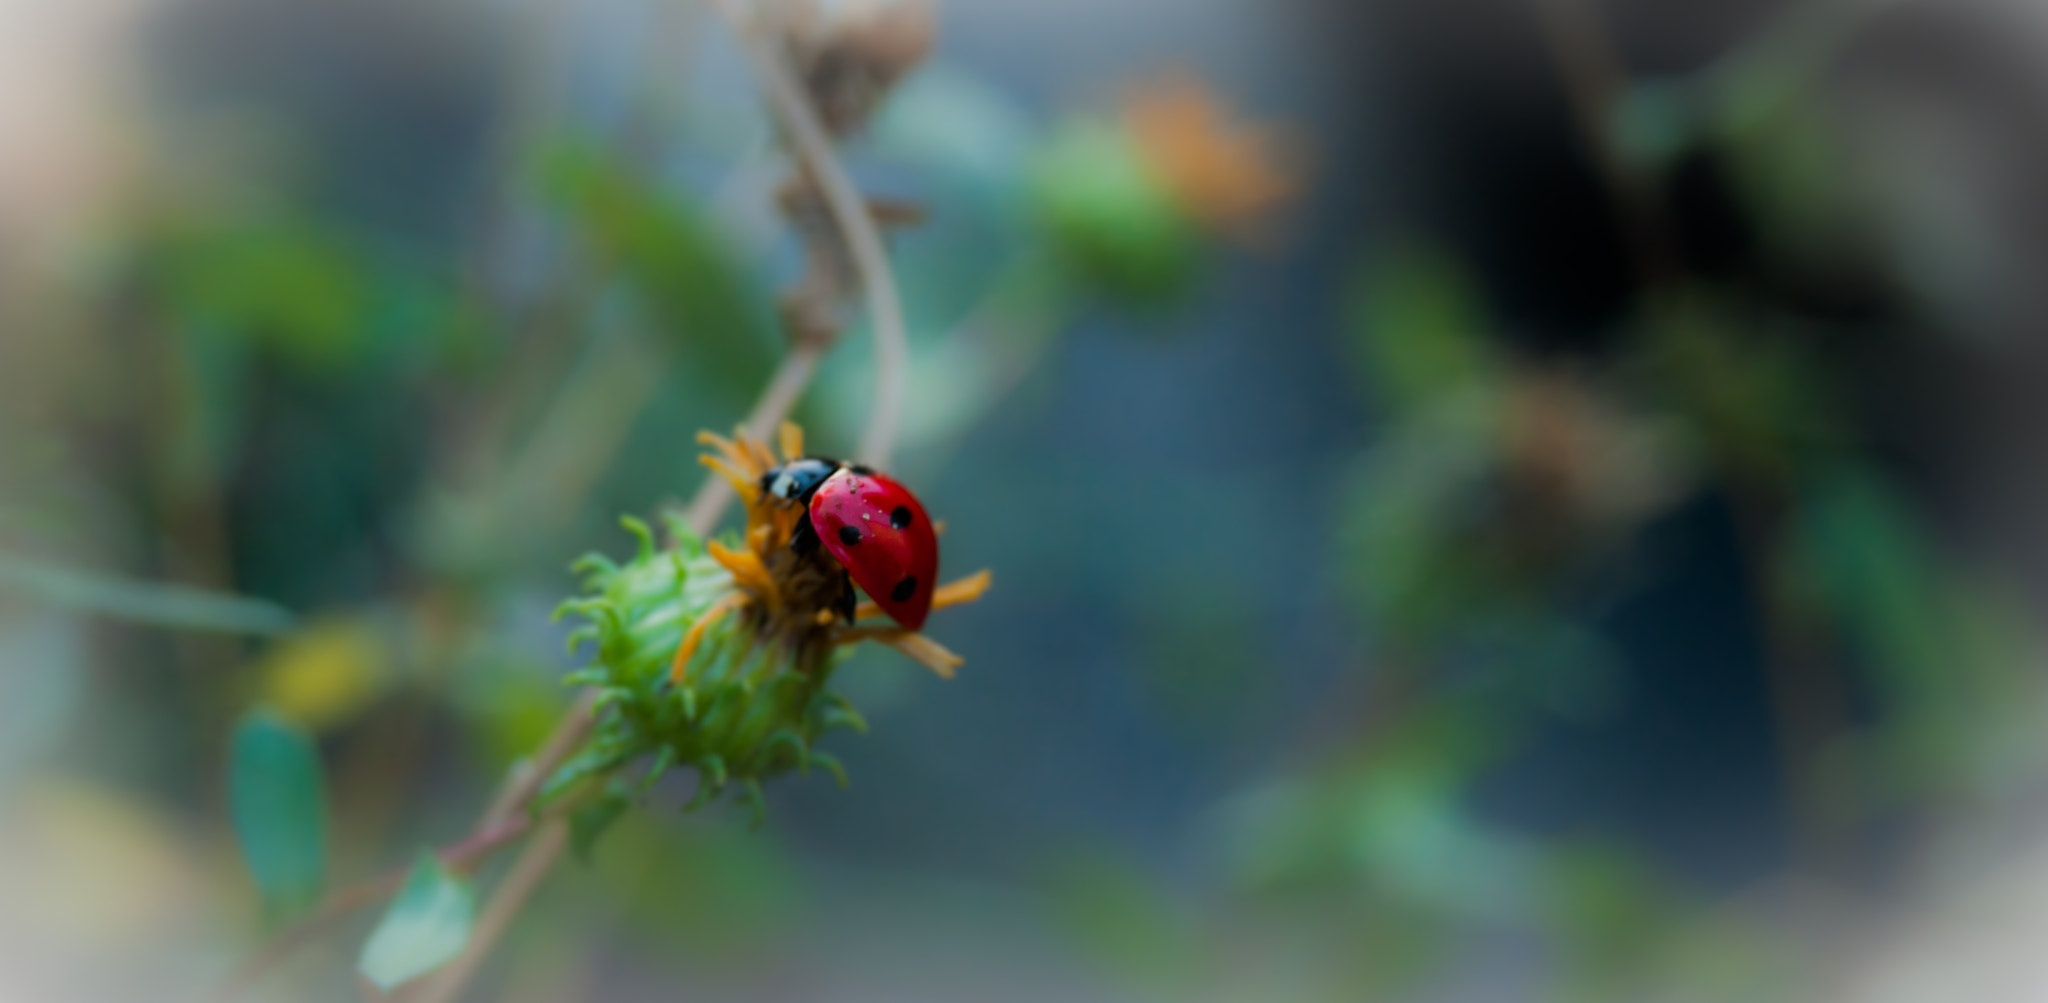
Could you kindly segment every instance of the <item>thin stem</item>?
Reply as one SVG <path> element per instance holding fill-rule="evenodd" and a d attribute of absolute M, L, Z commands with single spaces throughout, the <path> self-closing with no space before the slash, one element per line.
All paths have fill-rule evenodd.
<path fill-rule="evenodd" d="M 814 376 L 819 362 L 829 345 L 816 340 L 798 342 L 786 356 L 744 424 L 748 434 L 757 439 L 768 440 L 776 427 L 791 411 Z M 722 477 L 707 477 L 685 512 L 687 523 L 700 536 L 709 534 L 724 506 L 733 496 L 732 490 Z"/>
<path fill-rule="evenodd" d="M 298 950 L 322 936 L 360 910 L 371 907 L 397 893 L 412 870 L 410 865 L 387 872 L 377 878 L 335 891 L 311 914 L 277 937 L 222 982 L 212 999 L 224 1003 L 244 995 L 253 985 Z M 443 866 L 465 872 L 475 867 L 497 849 L 518 839 L 532 829 L 532 820 L 521 814 L 482 828 L 468 838 L 436 853 Z"/>
<path fill-rule="evenodd" d="M 909 351 L 907 329 L 895 278 L 880 233 L 868 205 L 837 158 L 830 138 L 778 48 L 757 36 L 735 0 L 713 0 L 749 54 L 776 117 L 805 171 L 818 185 L 849 252 L 865 293 L 873 329 L 876 357 L 876 397 L 857 453 L 862 460 L 886 468 L 896 435 L 906 388 Z"/>
<path fill-rule="evenodd" d="M 413 1003 L 449 1003 L 463 991 L 493 944 L 502 937 L 526 902 L 551 870 L 568 843 L 568 826 L 560 821 L 548 822 L 522 852 L 475 924 L 468 945 L 459 957 L 425 984 Z"/>
<path fill-rule="evenodd" d="M 439 852 L 440 859 L 451 868 L 468 869 L 530 830 L 532 824 L 525 811 L 547 779 L 586 740 L 596 721 L 590 711 L 595 695 L 587 693 L 568 710 L 533 758 L 506 781 L 467 839 Z M 223 1002 L 237 998 L 289 956 L 317 939 L 357 911 L 375 905 L 398 891 L 409 871 L 406 867 L 335 893 L 312 915 L 278 937 L 224 981 L 214 998 Z M 813 377 L 826 345 L 806 341 L 792 349 L 766 386 L 747 420 L 747 429 L 757 437 L 764 437 L 789 414 Z M 709 533 L 732 493 L 712 490 L 723 485 L 722 479 L 710 476 L 692 503 L 687 522 L 700 535 Z"/>
<path fill-rule="evenodd" d="M 730 22 L 753 60 L 776 115 L 806 172 L 819 186 L 847 247 L 866 294 L 876 343 L 876 399 L 858 452 L 862 459 L 885 466 L 895 441 L 907 379 L 908 335 L 894 275 L 870 208 L 839 162 L 825 130 L 777 49 L 753 35 L 734 0 L 713 0 Z M 417 1003 L 448 1003 L 458 997 L 567 845 L 566 825 L 551 821 L 526 848 L 486 908 L 459 958 L 421 987 Z M 529 768 L 514 778 L 486 812 L 480 829 L 512 816 L 527 806 L 549 774 L 586 738 L 594 723 L 588 696 L 567 714 Z M 829 339 L 798 339 L 746 420 L 749 433 L 763 439 L 785 418 L 811 382 Z M 688 509 L 687 522 L 699 536 L 710 532 L 730 495 L 717 478 L 709 478 Z"/>
<path fill-rule="evenodd" d="M 529 845 L 486 908 L 461 956 L 422 987 L 416 1003 L 437 1003 L 454 1000 L 565 847 L 565 827 L 551 823 Z M 595 696 L 587 694 L 563 718 L 530 765 L 511 780 L 486 813 L 478 828 L 489 828 L 494 820 L 518 816 L 550 775 L 584 741 L 595 724 L 590 709 Z M 763 438 L 790 413 L 815 374 L 819 359 L 828 346 L 822 342 L 804 341 L 793 347 L 763 390 L 746 423 L 750 433 Z M 722 479 L 710 477 L 691 505 L 687 519 L 691 530 L 701 536 L 710 533 L 732 492 L 712 489 Z"/>

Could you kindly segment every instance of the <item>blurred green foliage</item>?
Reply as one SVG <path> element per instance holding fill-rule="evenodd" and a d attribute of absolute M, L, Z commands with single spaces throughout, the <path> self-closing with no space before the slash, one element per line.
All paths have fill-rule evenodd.
<path fill-rule="evenodd" d="M 646 312 L 652 330 L 671 343 L 686 366 L 719 376 L 710 386 L 739 403 L 763 380 L 780 352 L 762 293 L 696 206 L 675 197 L 600 147 L 565 143 L 546 150 L 539 167 L 541 192 L 595 256 L 598 273 L 616 277 Z"/>
<path fill-rule="evenodd" d="M 291 612 L 275 604 L 251 598 L 221 594 L 199 589 L 136 582 L 95 574 L 64 565 L 0 554 L 0 587 L 63 608 L 95 611 L 120 619 L 193 631 L 259 635 L 281 635 L 293 631 L 300 623 Z"/>
<path fill-rule="evenodd" d="M 1133 304 L 1159 306 L 1186 292 L 1197 276 L 1199 238 L 1192 223 L 1127 133 L 1103 123 L 1077 122 L 1067 124 L 1050 137 L 1038 155 L 1030 186 L 1034 202 L 1054 246 L 1074 271 L 1106 295 Z"/>
<path fill-rule="evenodd" d="M 1116 603 L 1139 699 L 1194 753 L 1227 747 L 1235 793 L 1201 829 L 1017 862 L 1080 957 L 1147 995 L 1191 999 L 1400 999 L 1506 937 L 1540 953 L 1522 999 L 1812 999 L 1814 960 L 1773 924 L 1686 883 L 1644 847 L 1608 831 L 1524 831 L 1491 819 L 1476 794 L 1538 736 L 1628 713 L 1628 678 L 1589 592 L 1626 593 L 1662 572 L 1630 566 L 1634 546 L 1699 502 L 1726 509 L 1770 685 L 1837 709 L 1808 722 L 1778 707 L 1788 822 L 1852 844 L 1901 821 L 1935 827 L 1959 804 L 2008 791 L 2043 765 L 2030 632 L 2003 588 L 1960 560 L 1884 449 L 1831 318 L 1813 319 L 1751 275 L 1652 282 L 1590 349 L 1531 351 L 1471 263 L 1420 231 L 1375 245 L 1327 296 L 1336 329 L 1280 333 L 1328 340 L 1371 418 L 1368 444 L 1319 466 L 1333 537 L 1289 556 L 1289 574 L 1333 584 L 1328 665 L 1272 665 L 1275 613 L 1176 564 Z M 618 510 L 650 511 L 697 483 L 687 432 L 737 420 L 783 349 L 772 288 L 789 269 L 781 232 L 756 232 L 696 192 L 700 137 L 623 142 L 549 122 L 506 155 L 510 206 L 483 209 L 484 248 L 404 243 L 284 194 L 275 206 L 144 214 L 127 222 L 98 286 L 50 293 L 84 362 L 34 356 L 0 385 L 19 398 L 44 376 L 105 362 L 58 435 L 43 410 L 8 411 L 0 648 L 13 661 L 1 778 L 58 743 L 40 708 L 120 700 L 120 738 L 83 751 L 171 772 L 185 755 L 227 759 L 227 815 L 271 920 L 303 913 L 342 869 L 358 878 L 397 851 L 456 833 L 480 791 L 539 743 L 568 701 L 545 612 L 566 589 L 562 556 L 606 542 Z M 904 456 L 932 471 L 979 426 L 1044 420 L 1009 399 L 1022 386 L 1083 415 L 1059 380 L 1104 352 L 1134 352 L 1166 374 L 1212 358 L 1161 344 L 1064 347 L 1064 335 L 1101 304 L 1167 317 L 1228 265 L 1122 124 L 1098 109 L 1041 122 L 978 76 L 949 66 L 912 84 L 857 153 L 928 175 L 934 222 L 895 243 L 916 339 Z M 826 688 L 826 670 L 762 671 L 713 631 L 685 707 L 661 681 L 681 631 L 728 579 L 684 532 L 680 550 L 656 552 L 646 528 L 628 560 L 590 559 L 577 639 L 600 649 L 579 681 L 602 690 L 613 730 L 553 780 L 550 798 L 578 799 L 570 823 L 587 901 L 533 953 L 668 958 L 737 978 L 778 967 L 831 888 L 832 851 L 745 833 L 728 815 L 682 823 L 628 806 L 686 801 L 662 775 L 689 764 L 701 797 L 792 769 L 839 770 L 813 740 L 866 722 Z M 1600 125 L 1625 165 L 1650 177 L 1702 156 L 1724 169 L 1762 267 L 1833 276 L 1909 263 L 1868 281 L 1912 290 L 1954 263 L 1887 196 L 1812 86 L 1841 26 L 1824 23 L 1692 79 L 1634 85 Z M 387 990 L 446 963 L 470 934 L 473 888 L 424 854 L 358 957 L 360 974 Z M 849 441 L 867 403 L 866 346 L 853 326 L 816 392 L 829 440 Z M 1025 832 L 1044 821 L 1023 794 L 975 789 L 957 801 Z M 90 643 L 68 615 L 22 626 L 21 607 L 171 629 Z M 203 833 L 207 794 L 189 779 L 175 793 L 198 807 L 160 829 Z M 720 192 L 767 190 L 751 157 L 720 178 Z M 1082 717 L 1095 690 L 1058 690 L 1055 721 Z M 1126 554 L 1081 524 L 1060 545 Z M 55 539 L 105 547 L 73 563 L 47 556 Z M 790 816 L 830 832 L 830 810 L 804 804 Z M 1090 474 L 1050 464 L 1049 493 Z M 255 700 L 221 747 L 211 727 Z M 894 883 L 849 898 L 910 898 Z M 1897 333 L 1857 320 L 1849 340 Z M 909 740 L 873 755 L 929 755 Z M 208 854 L 175 858 L 202 876 Z"/>
<path fill-rule="evenodd" d="M 257 710 L 244 718 L 234 735 L 229 776 L 229 791 L 234 821 L 244 860 L 262 893 L 267 913 L 276 922 L 313 906 L 326 886 L 328 865 L 325 784 L 319 754 L 310 737 L 271 714 Z"/>
<path fill-rule="evenodd" d="M 450 873 L 430 852 L 423 852 L 387 911 L 364 944 L 356 969 L 384 993 L 439 968 L 459 955 L 469 939 L 475 912 L 474 891 L 468 882 Z"/>
<path fill-rule="evenodd" d="M 1490 326 L 1476 290 L 1461 267 L 1442 251 L 1410 241 L 1382 251 L 1370 264 L 1356 272 L 1347 303 L 1347 337 L 1342 344 L 1351 352 L 1353 373 L 1363 389 L 1376 397 L 1377 403 L 1400 415 L 1467 394 L 1491 396 L 1498 384 L 1498 363 L 1485 341 Z"/>

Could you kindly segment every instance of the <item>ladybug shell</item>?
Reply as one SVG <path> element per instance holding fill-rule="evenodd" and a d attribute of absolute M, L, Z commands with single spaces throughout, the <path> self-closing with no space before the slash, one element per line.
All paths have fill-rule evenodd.
<path fill-rule="evenodd" d="M 929 612 L 937 577 L 938 543 L 932 524 L 918 498 L 892 478 L 876 473 L 856 473 L 849 469 L 837 472 L 820 485 L 809 502 L 809 517 L 824 547 L 846 569 L 852 580 L 897 623 L 913 632 L 920 629 Z"/>

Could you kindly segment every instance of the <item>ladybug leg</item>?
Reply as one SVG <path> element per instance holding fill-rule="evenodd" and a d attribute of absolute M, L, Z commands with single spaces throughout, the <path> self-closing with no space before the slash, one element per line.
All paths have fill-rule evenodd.
<path fill-rule="evenodd" d="M 821 543 L 807 510 L 799 518 L 790 536 L 790 549 L 801 558 L 808 558 L 817 551 Z"/>
<path fill-rule="evenodd" d="M 842 590 L 835 605 L 837 611 L 849 625 L 854 623 L 856 618 L 856 593 L 849 573 L 842 568 Z"/>

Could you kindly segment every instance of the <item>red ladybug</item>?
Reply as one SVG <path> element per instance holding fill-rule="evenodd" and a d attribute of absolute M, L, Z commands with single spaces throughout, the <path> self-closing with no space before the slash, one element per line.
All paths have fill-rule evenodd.
<path fill-rule="evenodd" d="M 897 623 L 913 632 L 920 629 L 929 612 L 937 579 L 938 545 L 935 530 L 920 501 L 898 482 L 868 467 L 819 457 L 805 457 L 776 466 L 762 475 L 761 486 L 767 493 L 808 507 L 792 537 L 791 546 L 802 555 L 821 544 L 857 584 Z"/>

